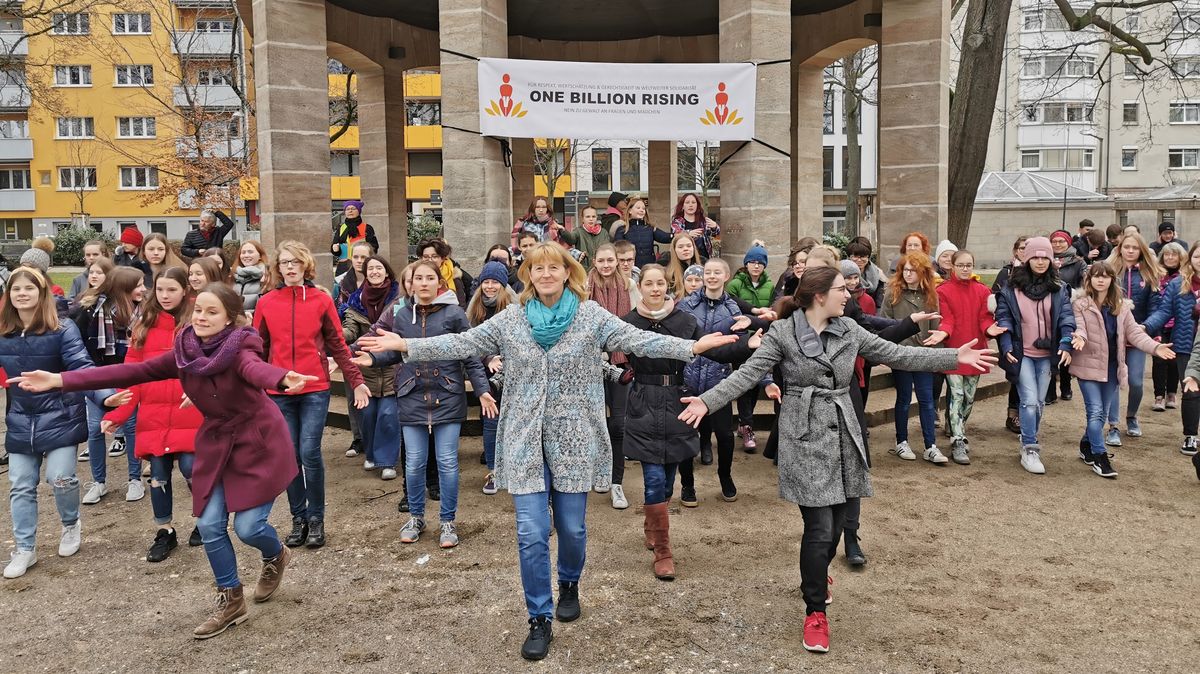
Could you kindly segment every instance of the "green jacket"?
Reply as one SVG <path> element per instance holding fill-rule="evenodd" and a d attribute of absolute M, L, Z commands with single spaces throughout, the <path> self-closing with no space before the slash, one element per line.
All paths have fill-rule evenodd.
<path fill-rule="evenodd" d="M 727 283 L 726 291 L 730 294 L 743 300 L 755 308 L 765 308 L 771 305 L 775 284 L 764 271 L 757 286 L 753 284 L 747 271 L 743 268 L 735 274 L 732 280 Z"/>
<path fill-rule="evenodd" d="M 891 290 L 885 287 L 882 299 L 882 304 L 879 311 L 879 315 L 889 318 L 901 320 L 915 313 L 924 311 L 935 312 L 939 311 L 939 305 L 936 295 L 931 304 L 927 306 L 924 293 L 918 290 L 905 288 L 901 293 L 899 300 L 895 305 L 891 303 Z M 919 333 L 899 343 L 904 346 L 922 346 L 922 342 L 929 337 L 930 331 L 936 329 L 941 321 L 927 320 L 917 324 L 920 329 Z"/>
<path fill-rule="evenodd" d="M 584 253 L 585 257 L 581 261 L 586 270 L 592 269 L 594 255 L 597 248 L 606 243 L 611 243 L 612 239 L 607 229 L 602 226 L 597 234 L 590 234 L 583 229 L 582 225 L 576 225 L 575 229 L 570 231 L 563 229 L 559 233 L 561 239 Z"/>

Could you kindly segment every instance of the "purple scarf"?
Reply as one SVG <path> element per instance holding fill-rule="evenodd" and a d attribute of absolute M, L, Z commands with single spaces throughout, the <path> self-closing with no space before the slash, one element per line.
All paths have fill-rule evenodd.
<path fill-rule="evenodd" d="M 249 327 L 229 326 L 203 343 L 195 332 L 193 327 L 189 325 L 178 334 L 175 343 L 175 357 L 177 366 L 180 371 L 199 376 L 211 376 L 223 372 L 233 364 L 244 340 L 255 332 Z"/>

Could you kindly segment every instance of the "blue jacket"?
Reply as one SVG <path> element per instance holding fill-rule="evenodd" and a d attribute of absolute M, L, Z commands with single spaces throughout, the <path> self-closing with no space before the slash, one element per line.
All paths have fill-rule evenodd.
<path fill-rule="evenodd" d="M 398 419 L 402 426 L 428 426 L 465 421 L 467 413 L 465 381 L 469 375 L 476 398 L 490 392 L 490 385 L 479 358 L 422 362 L 400 362 L 399 352 L 372 353 L 376 366 L 397 365 L 395 372 L 395 388 L 398 399 Z M 464 312 L 458 305 L 455 293 L 447 290 L 434 300 L 429 311 L 413 305 L 392 304 L 392 311 L 385 311 L 376 324 L 405 338 L 424 338 L 466 332 L 471 327 Z"/>
<path fill-rule="evenodd" d="M 703 288 L 679 300 L 677 308 L 692 315 L 698 326 L 701 335 L 717 332 L 729 335 L 733 322 L 743 314 L 729 293 L 723 293 L 719 300 L 709 300 L 706 296 Z M 732 373 L 733 367 L 702 356 L 695 358 L 685 366 L 683 374 L 685 385 L 697 395 L 705 392 L 719 384 Z M 763 378 L 762 386 L 771 383 L 770 374 Z"/>
<path fill-rule="evenodd" d="M 8 452 L 16 454 L 45 454 L 51 450 L 80 444 L 87 439 L 85 395 L 98 405 L 115 392 L 111 390 L 82 393 L 64 393 L 58 390 L 36 393 L 26 392 L 15 385 L 7 388 L 6 436 L 5 445 Z M 16 333 L 0 337 L 0 365 L 9 376 L 15 376 L 21 372 L 41 369 L 53 373 L 94 367 L 77 329 L 71 321 L 64 321 L 59 328 L 39 335 Z"/>
<path fill-rule="evenodd" d="M 1147 282 L 1143 278 L 1138 267 L 1126 270 L 1117 270 L 1117 280 L 1124 295 L 1134 303 L 1133 312 L 1134 317 L 1139 324 L 1144 324 L 1149 314 L 1154 312 L 1157 307 L 1159 299 L 1159 289 L 1157 285 Z"/>
<path fill-rule="evenodd" d="M 656 262 L 655 242 L 669 244 L 672 238 L 671 233 L 651 226 L 643 220 L 632 219 L 627 225 L 618 228 L 613 234 L 614 240 L 627 240 L 634 245 L 636 250 L 635 265 L 639 268 L 644 265 Z"/>
<path fill-rule="evenodd" d="M 1172 348 L 1177 354 L 1190 354 L 1193 349 L 1193 344 L 1196 332 L 1196 320 L 1192 314 L 1197 302 L 1196 296 L 1190 292 L 1180 295 L 1182 277 L 1176 275 L 1163 290 L 1154 310 L 1142 323 L 1148 335 L 1159 336 L 1166 325 L 1173 317 L 1174 323 L 1171 336 Z"/>
<path fill-rule="evenodd" d="M 1015 379 L 1019 372 L 1020 362 L 1023 357 L 1023 346 L 1021 316 L 1014 287 L 1010 284 L 1004 287 L 996 296 L 997 304 L 995 313 L 996 323 L 1007 330 L 999 336 L 999 361 L 1009 377 Z M 1051 320 L 1053 331 L 1052 341 L 1058 345 L 1056 350 L 1070 352 L 1072 348 L 1070 343 L 1075 329 L 1074 313 L 1070 301 L 1071 289 L 1063 283 L 1059 290 L 1051 294 Z M 1019 361 L 1014 364 L 1009 362 L 1005 356 L 1010 353 Z M 1058 358 L 1051 358 L 1052 367 L 1056 367 Z"/>

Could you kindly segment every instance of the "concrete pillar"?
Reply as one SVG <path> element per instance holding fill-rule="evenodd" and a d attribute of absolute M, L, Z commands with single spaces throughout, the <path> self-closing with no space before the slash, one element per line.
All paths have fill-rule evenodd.
<path fill-rule="evenodd" d="M 358 73 L 358 108 L 360 139 L 361 192 L 364 203 L 364 219 L 373 226 L 380 241 L 380 254 L 389 260 L 397 270 L 407 263 L 407 205 L 405 187 L 407 153 L 404 140 L 405 116 L 403 71 L 398 64 L 391 68 L 374 68 Z"/>
<path fill-rule="evenodd" d="M 889 0 L 883 4 L 880 61 L 879 150 L 879 221 L 881 261 L 897 255 L 901 237 L 909 231 L 921 231 L 935 242 L 945 237 L 947 230 L 949 79 L 949 30 L 950 0 Z"/>
<path fill-rule="evenodd" d="M 307 245 L 317 258 L 318 282 L 328 287 L 332 284 L 330 170 L 325 2 L 318 0 L 254 0 L 253 7 L 254 73 L 256 85 L 256 117 L 260 194 L 262 242 L 270 251 L 282 240 L 295 239 Z"/>
<path fill-rule="evenodd" d="M 512 154 L 512 207 L 513 221 L 524 216 L 536 193 L 534 178 L 535 174 L 535 167 L 534 163 L 535 149 L 534 140 L 526 138 L 511 138 Z"/>
<path fill-rule="evenodd" d="M 477 62 L 473 60 L 441 52 L 441 67 L 443 138 L 443 220 L 446 237 L 454 248 L 454 257 L 471 272 L 478 271 L 483 255 L 492 244 L 509 242 L 512 224 L 512 188 L 509 170 L 504 164 L 500 145 L 496 140 L 450 128 L 479 129 Z M 443 48 L 478 57 L 506 57 L 508 48 L 507 0 L 439 0 L 439 38 Z"/>
<path fill-rule="evenodd" d="M 722 253 L 731 263 L 740 262 L 752 239 L 763 239 L 771 255 L 781 260 L 786 257 L 792 238 L 791 158 L 753 141 L 743 148 L 724 164 L 721 171 L 721 199 Z M 791 54 L 791 2 L 787 0 L 719 0 L 719 49 L 721 62 L 759 62 L 789 59 Z M 791 147 L 791 83 L 787 64 L 761 66 L 757 73 L 755 137 L 785 152 Z M 743 144 L 739 142 L 722 142 L 722 156 L 727 156 Z"/>
<path fill-rule="evenodd" d="M 675 141 L 650 141 L 648 149 L 648 193 L 649 221 L 659 227 L 665 228 L 669 224 L 671 215 L 678 199 L 678 149 Z"/>
<path fill-rule="evenodd" d="M 790 67 L 793 87 L 791 120 L 792 128 L 791 148 L 792 194 L 792 241 L 808 236 L 820 238 L 823 230 L 823 125 L 824 61 L 816 62 L 792 63 Z"/>

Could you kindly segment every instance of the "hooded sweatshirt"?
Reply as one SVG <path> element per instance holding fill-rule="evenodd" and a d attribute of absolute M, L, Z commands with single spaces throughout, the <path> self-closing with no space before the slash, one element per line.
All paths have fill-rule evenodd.
<path fill-rule="evenodd" d="M 309 280 L 300 286 L 280 286 L 258 299 L 252 325 L 263 339 L 267 363 L 305 375 L 317 376 L 318 380 L 307 384 L 300 394 L 329 390 L 329 378 L 326 356 L 332 356 L 342 370 L 351 390 L 364 383 L 361 373 L 353 361 L 343 337 L 342 325 L 332 299 L 328 294 L 319 290 Z M 276 391 L 269 391 L 273 394 L 283 394 Z"/>

